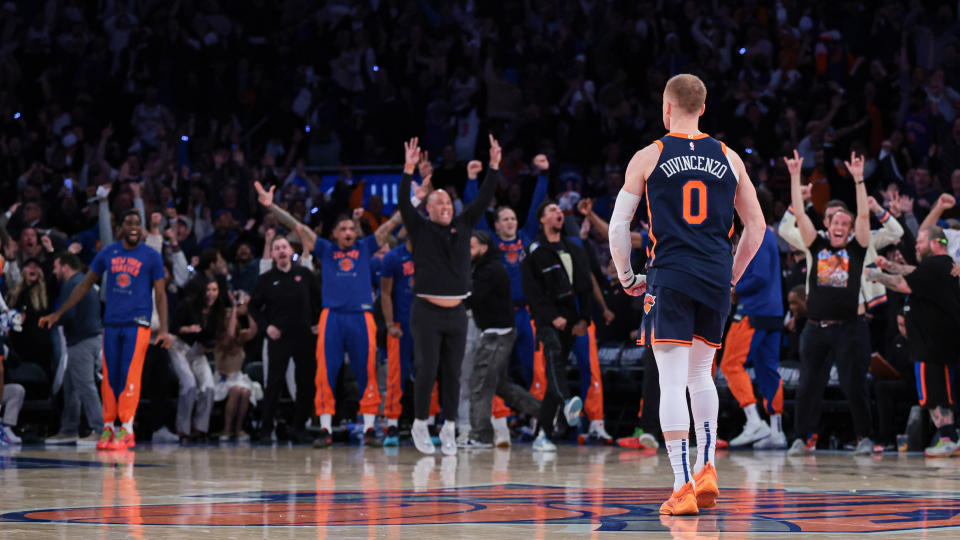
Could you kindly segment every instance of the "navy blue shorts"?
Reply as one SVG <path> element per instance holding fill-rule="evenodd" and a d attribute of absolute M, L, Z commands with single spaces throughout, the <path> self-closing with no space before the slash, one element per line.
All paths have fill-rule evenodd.
<path fill-rule="evenodd" d="M 720 349 L 726 315 L 675 289 L 648 285 L 643 308 L 644 312 L 638 336 L 637 344 L 642 346 L 659 345 L 678 345 L 691 346 L 695 338 L 711 347 Z"/>

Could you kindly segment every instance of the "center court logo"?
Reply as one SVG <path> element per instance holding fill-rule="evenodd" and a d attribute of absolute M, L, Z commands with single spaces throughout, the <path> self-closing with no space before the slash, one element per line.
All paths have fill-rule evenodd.
<path fill-rule="evenodd" d="M 427 490 L 317 491 L 286 492 L 274 491 L 254 491 L 187 497 L 193 501 L 182 504 L 57 508 L 0 514 L 0 521 L 27 522 L 209 527 L 226 526 L 285 526 L 365 527 L 452 524 L 464 525 L 503 524 L 556 526 L 559 533 L 569 526 L 571 531 L 662 532 L 673 527 L 660 521 L 658 506 L 670 493 L 669 489 L 649 488 L 620 488 L 596 489 L 506 484 L 502 485 Z M 781 490 L 728 489 L 721 492 L 718 509 L 702 512 L 695 522 L 697 533 L 785 533 L 812 532 L 849 534 L 923 530 L 960 526 L 960 499 L 941 495 L 904 492 L 793 492 Z"/>

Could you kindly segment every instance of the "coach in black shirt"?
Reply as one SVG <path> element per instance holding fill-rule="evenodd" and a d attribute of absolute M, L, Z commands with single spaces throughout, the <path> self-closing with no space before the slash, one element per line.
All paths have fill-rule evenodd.
<path fill-rule="evenodd" d="M 268 345 L 267 364 L 268 376 L 264 399 L 261 430 L 259 436 L 261 441 L 269 442 L 273 426 L 274 409 L 283 385 L 288 360 L 292 356 L 295 364 L 296 392 L 294 420 L 293 421 L 295 442 L 308 442 L 304 429 L 306 420 L 312 415 L 315 390 L 315 375 L 317 362 L 315 356 L 316 330 L 321 304 L 321 293 L 317 281 L 310 270 L 291 261 L 293 250 L 285 236 L 276 236 L 269 247 L 275 267 L 258 277 L 250 302 L 249 311 L 260 328 L 264 328 Z"/>
<path fill-rule="evenodd" d="M 823 397 L 830 376 L 831 366 L 836 363 L 841 387 L 848 401 L 857 438 L 856 454 L 870 454 L 874 445 L 869 435 L 873 431 L 865 376 L 870 364 L 857 354 L 856 340 L 859 293 L 865 253 L 870 240 L 870 226 L 867 193 L 864 185 L 862 156 L 851 155 L 851 162 L 844 162 L 855 184 L 858 215 L 842 209 L 832 215 L 825 235 L 818 234 L 810 218 L 804 213 L 797 213 L 797 224 L 812 261 L 808 278 L 807 323 L 800 337 L 801 366 L 796 399 L 795 440 L 788 453 L 796 455 L 815 451 Z M 795 159 L 786 159 L 791 176 L 791 191 L 794 208 L 802 208 L 803 203 L 800 188 L 800 175 L 802 160 L 795 154 Z"/>
<path fill-rule="evenodd" d="M 432 389 L 439 370 L 441 403 L 445 422 L 440 434 L 442 452 L 450 456 L 457 451 L 455 427 L 459 403 L 461 365 L 465 351 L 467 320 L 463 302 L 471 293 L 470 239 L 472 231 L 492 199 L 498 182 L 501 148 L 491 134 L 489 168 L 476 199 L 455 217 L 451 197 L 443 190 L 432 191 L 426 198 L 427 219 L 418 214 L 411 200 L 412 174 L 421 157 L 416 137 L 405 144 L 405 166 L 399 194 L 399 204 L 403 222 L 413 246 L 415 300 L 411 310 L 411 328 L 414 337 L 415 367 L 414 399 L 415 419 L 411 432 L 416 448 L 424 453 L 431 454 L 435 451 L 426 423 Z"/>
<path fill-rule="evenodd" d="M 889 288 L 910 296 L 904 310 L 908 346 L 911 360 L 918 366 L 916 373 L 921 391 L 920 404 L 927 408 L 939 432 L 939 440 L 931 447 L 926 449 L 926 455 L 934 457 L 950 457 L 958 448 L 950 386 L 952 382 L 950 374 L 956 367 L 960 353 L 960 283 L 951 273 L 953 262 L 947 251 L 947 239 L 940 227 L 932 226 L 921 229 L 917 236 L 915 248 L 918 266 L 896 264 L 878 256 L 876 264 L 889 274 L 885 274 L 876 269 L 867 271 L 867 278 L 882 283 Z"/>

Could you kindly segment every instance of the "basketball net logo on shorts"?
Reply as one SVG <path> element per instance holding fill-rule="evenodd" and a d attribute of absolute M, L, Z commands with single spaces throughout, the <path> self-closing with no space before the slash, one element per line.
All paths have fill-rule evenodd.
<path fill-rule="evenodd" d="M 643 306 L 644 314 L 648 314 L 655 304 L 656 302 L 656 296 L 648 294 L 644 298 L 644 304 Z"/>

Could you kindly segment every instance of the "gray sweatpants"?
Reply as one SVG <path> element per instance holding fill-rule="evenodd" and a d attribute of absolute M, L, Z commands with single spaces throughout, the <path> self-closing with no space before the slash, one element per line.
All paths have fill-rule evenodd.
<path fill-rule="evenodd" d="M 89 425 L 95 432 L 99 432 L 104 423 L 101 403 L 95 381 L 95 376 L 101 357 L 101 337 L 94 336 L 67 347 L 67 364 L 63 382 L 64 396 L 64 407 L 61 418 L 60 434 L 73 435 L 78 434 L 81 409 Z"/>
<path fill-rule="evenodd" d="M 499 396 L 512 408 L 522 413 L 535 417 L 540 413 L 540 402 L 526 390 L 511 381 L 507 373 L 508 364 L 516 337 L 516 330 L 512 329 L 509 333 L 501 335 L 491 332 L 481 334 L 474 359 L 470 382 L 471 438 L 481 442 L 490 443 L 493 439 L 493 430 L 491 420 L 491 405 L 494 395 Z"/>
<path fill-rule="evenodd" d="M 192 433 L 191 426 L 200 432 L 205 433 L 209 430 L 209 421 L 213 403 L 214 385 L 213 376 L 207 358 L 200 345 L 189 346 L 178 338 L 169 351 L 171 362 L 179 380 L 180 389 L 178 399 L 176 428 L 179 435 L 188 435 Z"/>
<path fill-rule="evenodd" d="M 470 315 L 468 311 L 466 346 L 460 374 L 460 389 L 458 413 L 457 427 L 460 432 L 468 434 L 471 430 L 471 407 L 470 403 L 471 395 L 471 385 L 470 387 L 471 375 L 473 370 L 474 360 L 480 341 L 480 332 L 475 323 L 471 313 Z"/>
<path fill-rule="evenodd" d="M 3 386 L 3 396 L 1 405 L 3 409 L 3 424 L 12 427 L 16 426 L 18 422 L 18 417 L 23 405 L 25 398 L 25 390 L 22 385 L 14 383 L 10 383 Z"/>

